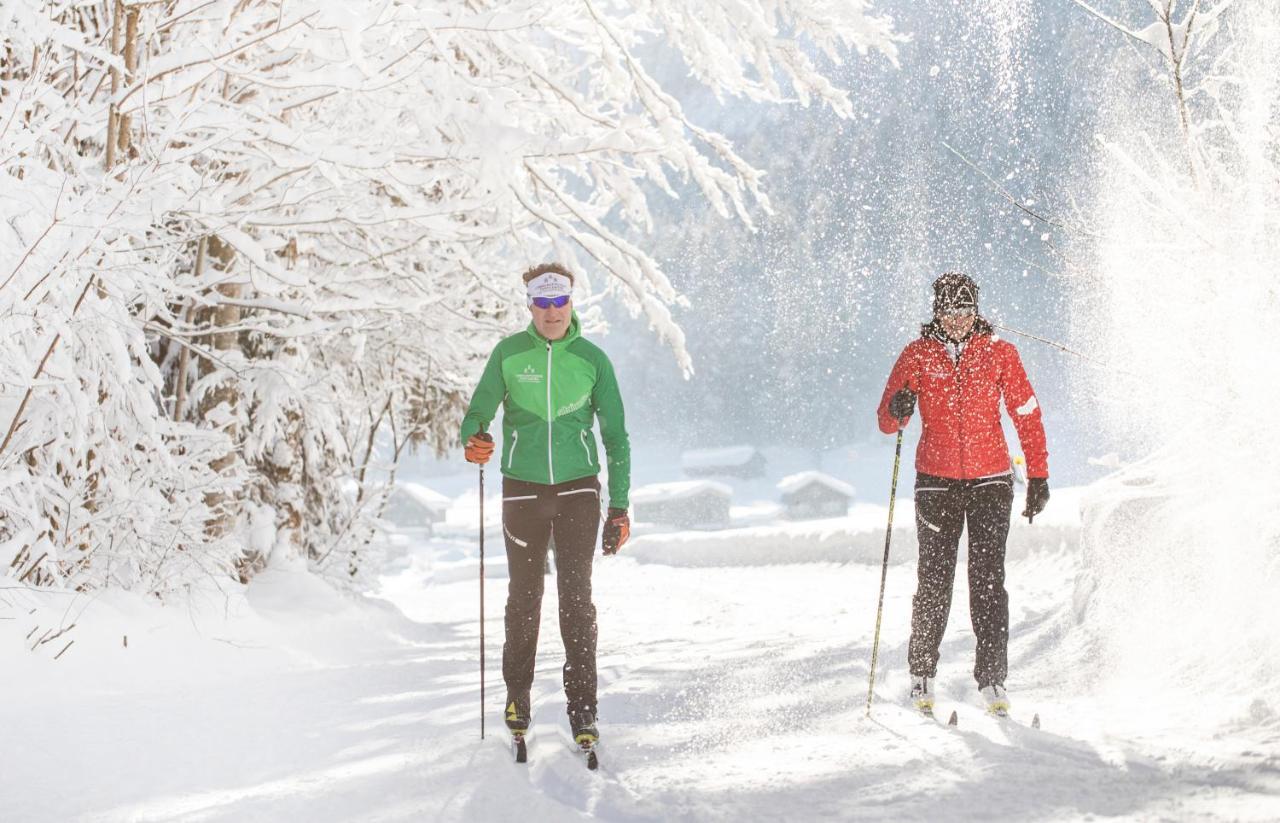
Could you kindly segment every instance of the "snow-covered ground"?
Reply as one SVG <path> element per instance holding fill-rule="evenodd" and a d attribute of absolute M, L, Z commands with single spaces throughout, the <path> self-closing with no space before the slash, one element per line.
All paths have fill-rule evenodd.
<path fill-rule="evenodd" d="M 1231 720 L 1207 719 L 1199 700 L 1171 684 L 1115 682 L 1097 668 L 1071 602 L 1080 565 L 1068 514 L 1039 541 L 1027 527 L 1015 528 L 1008 576 L 1014 610 L 1010 681 L 1015 721 L 1002 723 L 983 716 L 969 673 L 973 651 L 961 568 L 939 681 L 940 715 L 959 712 L 958 730 L 919 718 L 904 707 L 906 638 L 914 572 L 910 531 L 899 533 L 889 575 L 876 703 L 870 720 L 863 711 L 880 566 L 876 562 L 768 562 L 760 547 L 794 529 L 840 530 L 829 524 L 763 527 L 751 536 L 755 548 L 736 558 L 723 550 L 702 564 L 654 562 L 652 551 L 680 555 L 680 538 L 597 563 L 595 584 L 600 626 L 602 769 L 589 774 L 569 744 L 564 716 L 554 586 L 546 594 L 529 763 L 512 764 L 501 722 L 500 654 L 505 576 L 492 535 L 486 592 L 489 714 L 486 740 L 479 740 L 478 604 L 474 542 L 447 535 L 407 547 L 376 600 L 352 601 L 296 569 L 272 567 L 243 594 L 201 598 L 202 607 L 167 609 L 116 595 L 65 605 L 10 589 L 2 639 L 13 646 L 30 630 L 77 620 L 76 643 L 55 662 L 59 642 L 10 658 L 0 711 L 5 767 L 0 773 L 4 820 L 563 820 L 589 816 L 613 820 L 732 819 L 1280 819 L 1280 728 L 1267 707 Z M 865 528 L 842 527 L 872 542 L 883 541 L 868 511 Z M 1027 727 L 1034 712 L 1044 721 L 1040 732 Z M 1057 511 L 1071 511 L 1065 489 Z"/>

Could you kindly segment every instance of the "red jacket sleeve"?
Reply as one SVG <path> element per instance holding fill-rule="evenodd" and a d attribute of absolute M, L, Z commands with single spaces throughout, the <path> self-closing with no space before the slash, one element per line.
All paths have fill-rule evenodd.
<path fill-rule="evenodd" d="M 1001 341 L 1001 388 L 1007 410 L 1014 424 L 1027 464 L 1027 475 L 1031 478 L 1045 478 L 1049 477 L 1047 461 L 1048 457 L 1046 437 L 1042 421 L 1041 409 L 1016 349 L 1011 343 Z"/>
<path fill-rule="evenodd" d="M 877 412 L 879 428 L 884 434 L 895 434 L 901 427 L 905 427 L 905 422 L 901 423 L 889 414 L 889 405 L 894 394 L 902 388 L 909 388 L 918 394 L 917 361 L 913 347 L 909 345 L 900 355 L 892 370 L 884 390 Z"/>

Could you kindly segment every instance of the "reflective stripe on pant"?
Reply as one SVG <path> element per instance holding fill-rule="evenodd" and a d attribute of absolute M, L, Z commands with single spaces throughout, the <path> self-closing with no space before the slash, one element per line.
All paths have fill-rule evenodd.
<path fill-rule="evenodd" d="M 503 520 L 510 579 L 505 616 L 506 639 L 503 650 L 503 674 L 509 694 L 518 695 L 530 692 L 534 676 L 548 541 L 554 532 L 560 631 L 565 650 L 563 678 L 570 713 L 585 711 L 595 714 L 597 697 L 596 668 L 597 625 L 591 586 L 592 563 L 600 524 L 599 480 L 591 476 L 555 485 L 538 484 L 504 477 L 503 485 Z"/>
<path fill-rule="evenodd" d="M 935 677 L 939 652 L 949 616 L 959 541 L 963 527 L 968 524 L 968 574 L 971 620 L 977 642 L 974 675 L 980 686 L 1004 682 L 1006 676 L 1009 616 L 1004 564 L 1013 496 L 1011 475 L 971 480 L 954 480 L 918 474 L 915 492 L 916 524 L 919 543 L 918 586 L 913 600 L 912 629 L 908 657 L 912 675 Z"/>

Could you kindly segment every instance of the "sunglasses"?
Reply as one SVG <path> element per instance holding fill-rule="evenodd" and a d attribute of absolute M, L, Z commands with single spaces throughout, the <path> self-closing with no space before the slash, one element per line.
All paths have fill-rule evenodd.
<path fill-rule="evenodd" d="M 533 305 L 540 309 L 547 309 L 553 307 L 558 308 L 562 308 L 567 305 L 570 299 L 569 294 L 556 297 L 536 297 L 532 298 Z"/>

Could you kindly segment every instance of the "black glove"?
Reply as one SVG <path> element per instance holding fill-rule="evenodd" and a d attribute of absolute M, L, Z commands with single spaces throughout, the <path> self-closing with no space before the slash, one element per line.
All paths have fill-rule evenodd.
<path fill-rule="evenodd" d="M 630 530 L 630 523 L 627 509 L 623 508 L 609 507 L 602 535 L 602 547 L 604 555 L 614 555 L 629 540 Z"/>
<path fill-rule="evenodd" d="M 893 396 L 889 405 L 889 414 L 900 421 L 907 419 L 914 413 L 916 402 L 916 394 L 906 388 L 897 391 Z"/>
<path fill-rule="evenodd" d="M 1030 478 L 1027 485 L 1026 500 L 1023 516 L 1028 518 L 1029 523 L 1033 522 L 1033 518 L 1044 510 L 1050 498 L 1047 478 Z"/>

